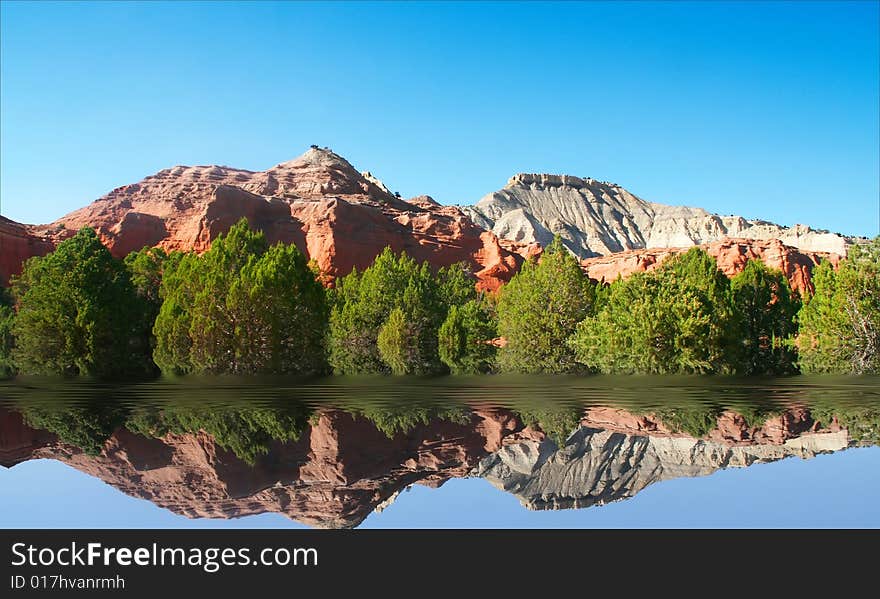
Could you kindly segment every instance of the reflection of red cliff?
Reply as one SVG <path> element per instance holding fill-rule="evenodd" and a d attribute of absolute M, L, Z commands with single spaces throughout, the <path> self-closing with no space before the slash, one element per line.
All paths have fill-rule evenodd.
<path fill-rule="evenodd" d="M 812 290 L 811 281 L 812 268 L 821 260 L 828 259 L 836 266 L 840 259 L 839 255 L 802 251 L 785 245 L 779 240 L 728 239 L 700 246 L 717 260 L 719 269 L 730 277 L 742 271 L 749 259 L 759 259 L 769 267 L 781 270 L 786 275 L 792 288 L 799 291 Z M 653 248 L 627 251 L 583 260 L 581 265 L 591 278 L 605 282 L 611 282 L 619 276 L 625 277 L 636 272 L 645 272 L 655 269 L 668 257 L 687 251 L 691 248 Z"/>
<path fill-rule="evenodd" d="M 18 414 L 0 409 L 0 423 L 3 435 L 0 444 L 0 463 L 8 467 L 29 459 L 49 458 L 59 460 L 85 473 L 97 477 L 128 495 L 145 498 L 157 505 L 188 517 L 230 518 L 277 511 L 301 522 L 318 527 L 353 527 L 404 488 L 415 483 L 436 487 L 453 477 L 463 477 L 485 456 L 501 447 L 504 439 L 523 429 L 518 420 L 505 410 L 474 411 L 467 423 L 436 421 L 390 439 L 368 420 L 337 411 L 324 411 L 297 442 L 275 444 L 269 456 L 251 466 L 216 444 L 209 434 L 170 434 L 160 439 L 147 438 L 122 429 L 115 432 L 100 455 L 94 457 L 55 440 L 55 436 L 26 426 Z"/>
<path fill-rule="evenodd" d="M 417 260 L 427 260 L 438 267 L 466 261 L 477 275 L 480 288 L 495 289 L 514 274 L 525 255 L 536 248 L 510 242 L 499 242 L 495 235 L 480 228 L 457 208 L 441 206 L 425 196 L 406 202 L 394 196 L 377 180 L 354 169 L 347 161 L 328 150 L 312 149 L 298 158 L 258 173 L 220 166 L 175 167 L 158 172 L 140 182 L 115 189 L 93 203 L 46 226 L 24 226 L 5 219 L 0 223 L 0 283 L 5 284 L 10 274 L 20 273 L 21 261 L 32 255 L 40 255 L 84 226 L 94 227 L 114 255 L 120 257 L 146 246 L 159 246 L 167 249 L 205 251 L 213 239 L 244 216 L 255 227 L 264 231 L 271 242 L 296 243 L 330 278 L 347 274 L 353 267 L 364 269 L 385 246 L 406 251 Z"/>
<path fill-rule="evenodd" d="M 763 444 L 780 445 L 805 433 L 820 431 L 833 432 L 841 430 L 837 422 L 833 421 L 825 428 L 812 418 L 809 410 L 801 407 L 791 407 L 781 413 L 769 415 L 759 423 L 750 423 L 742 415 L 730 410 L 723 411 L 716 419 L 715 425 L 706 438 L 728 446 Z M 687 433 L 673 430 L 658 415 L 632 413 L 622 409 L 606 407 L 593 407 L 587 409 L 581 422 L 582 426 L 631 434 L 657 436 L 676 436 L 689 437 Z"/>
<path fill-rule="evenodd" d="M 462 422 L 434 420 L 390 439 L 370 421 L 338 410 L 322 410 L 297 442 L 275 443 L 268 454 L 251 466 L 216 444 L 213 438 L 204 432 L 147 438 L 122 429 L 115 431 L 99 456 L 92 456 L 59 442 L 53 434 L 29 428 L 17 413 L 0 409 L 0 464 L 9 467 L 30 459 L 55 458 L 128 494 L 148 500 L 158 506 L 189 517 L 231 518 L 270 512 L 281 513 L 300 522 L 317 527 L 354 527 L 371 513 L 392 501 L 400 491 L 415 483 L 435 487 L 473 472 L 481 460 L 505 447 L 539 443 L 545 438 L 541 431 L 524 426 L 516 416 L 505 409 L 477 408 Z M 793 407 L 755 427 L 733 412 L 723 412 L 706 439 L 726 447 L 782 444 L 801 435 L 820 431 L 806 410 Z M 657 416 L 636 414 L 618 408 L 587 408 L 580 424 L 590 430 L 603 430 L 640 438 L 688 437 L 684 433 L 672 431 Z M 820 432 L 838 431 L 839 427 L 834 423 Z"/>
<path fill-rule="evenodd" d="M 57 445 L 57 439 L 54 434 L 29 427 L 24 421 L 20 413 L 0 408 L 0 466 L 8 468 L 22 461 L 32 459 L 35 453 L 43 448 Z"/>

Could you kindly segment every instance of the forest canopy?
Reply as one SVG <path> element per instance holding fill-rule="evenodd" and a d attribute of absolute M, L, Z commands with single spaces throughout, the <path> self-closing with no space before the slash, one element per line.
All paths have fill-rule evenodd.
<path fill-rule="evenodd" d="M 531 259 L 496 293 L 477 292 L 473 275 L 463 263 L 438 269 L 386 247 L 369 267 L 340 278 L 329 288 L 322 284 L 320 274 L 295 245 L 271 244 L 243 218 L 201 255 L 147 248 L 119 260 L 113 257 L 93 230 L 86 227 L 45 256 L 29 259 L 8 290 L 0 292 L 0 376 L 43 374 L 107 377 L 202 374 L 380 374 L 413 375 L 513 373 L 706 374 L 776 375 L 798 373 L 880 373 L 880 238 L 854 247 L 836 268 L 826 260 L 813 270 L 813 288 L 802 297 L 790 287 L 784 274 L 752 259 L 734 278 L 726 277 L 708 253 L 697 247 L 668 259 L 656 269 L 604 284 L 589 279 L 558 236 L 538 259 Z"/>

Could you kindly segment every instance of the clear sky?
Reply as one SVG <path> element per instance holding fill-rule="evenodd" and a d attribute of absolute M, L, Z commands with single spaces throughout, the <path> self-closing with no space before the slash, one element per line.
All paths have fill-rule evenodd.
<path fill-rule="evenodd" d="M 20 3 L 3 1 L 0 82 L 0 214 L 23 222 L 48 222 L 120 186 L 175 164 L 222 164 L 259 170 L 301 154 L 310 144 L 327 145 L 405 196 L 427 193 L 444 203 L 470 203 L 501 187 L 516 171 L 566 173 L 616 182 L 650 201 L 701 206 L 722 214 L 734 213 L 789 224 L 800 222 L 849 234 L 877 235 L 880 216 L 880 6 L 879 2 L 606 3 L 328 3 Z"/>

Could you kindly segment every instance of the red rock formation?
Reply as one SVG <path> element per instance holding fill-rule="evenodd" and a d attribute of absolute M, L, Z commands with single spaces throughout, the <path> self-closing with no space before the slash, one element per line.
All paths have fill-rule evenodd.
<path fill-rule="evenodd" d="M 778 240 L 728 239 L 700 246 L 717 260 L 719 268 L 730 277 L 742 271 L 748 259 L 759 259 L 768 266 L 783 271 L 791 284 L 792 288 L 802 292 L 806 290 L 812 291 L 811 274 L 814 267 L 822 260 L 830 260 L 835 267 L 841 259 L 839 255 L 814 252 L 805 252 L 785 245 Z M 605 282 L 611 282 L 619 276 L 625 277 L 636 272 L 646 272 L 658 267 L 667 257 L 688 251 L 692 248 L 654 248 L 652 249 L 633 250 L 582 260 L 582 267 L 591 278 Z"/>
<path fill-rule="evenodd" d="M 20 274 L 22 262 L 33 256 L 41 256 L 46 254 L 54 248 L 54 242 L 33 232 L 31 227 L 14 222 L 0 215 L 0 285 L 7 286 L 10 276 Z"/>
<path fill-rule="evenodd" d="M 294 243 L 316 262 L 329 282 L 355 268 L 364 269 L 386 245 L 439 267 L 463 261 L 470 265 L 482 290 L 495 290 L 517 272 L 524 258 L 541 253 L 541 246 L 502 239 L 478 225 L 460 208 L 441 205 L 428 196 L 419 196 L 404 202 L 368 173 L 359 173 L 351 164 L 329 150 L 313 148 L 300 157 L 259 172 L 216 166 L 178 166 L 160 171 L 138 183 L 117 188 L 91 204 L 44 226 L 21 225 L 0 217 L 0 284 L 6 284 L 10 275 L 20 272 L 21 262 L 32 255 L 42 255 L 84 226 L 93 226 L 114 255 L 120 257 L 146 246 L 159 246 L 169 250 L 205 251 L 213 240 L 241 218 L 246 217 L 252 226 L 263 230 L 271 242 Z M 739 272 L 749 258 L 757 258 L 785 272 L 795 290 L 809 289 L 811 268 L 822 257 L 838 262 L 837 255 L 801 252 L 775 241 L 731 239 L 702 246 L 719 260 L 719 266 L 729 275 Z M 688 248 L 667 248 L 626 251 L 583 261 L 589 276 L 604 281 L 655 268 L 663 259 Z"/>
<path fill-rule="evenodd" d="M 83 226 L 93 227 L 114 255 L 120 257 L 146 246 L 158 246 L 170 250 L 207 251 L 212 240 L 244 216 L 254 227 L 263 230 L 270 242 L 294 243 L 316 261 L 329 280 L 368 266 L 385 246 L 405 251 L 418 260 L 426 260 L 439 267 L 463 261 L 470 265 L 482 289 L 495 289 L 516 272 L 524 256 L 535 248 L 513 243 L 501 243 L 494 235 L 478 227 L 456 207 L 443 207 L 424 195 L 409 202 L 396 198 L 378 180 L 360 173 L 346 161 L 328 150 L 313 148 L 297 159 L 257 172 L 217 166 L 173 167 L 150 176 L 138 183 L 117 188 L 88 206 L 67 215 L 47 226 L 29 227 L 5 220 L 0 224 L 0 276 L 4 284 L 9 275 L 19 272 L 22 259 L 48 252 L 54 244 L 70 236 Z"/>

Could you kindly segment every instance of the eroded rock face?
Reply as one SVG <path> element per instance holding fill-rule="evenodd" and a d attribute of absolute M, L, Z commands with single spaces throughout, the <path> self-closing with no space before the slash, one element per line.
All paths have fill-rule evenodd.
<path fill-rule="evenodd" d="M 787 245 L 804 251 L 831 253 L 845 256 L 849 240 L 843 236 L 798 225 L 788 228 L 764 221 L 749 220 L 736 216 L 719 216 L 698 208 L 665 205 L 645 201 L 616 184 L 565 175 L 524 174 L 513 176 L 503 189 L 483 197 L 475 206 L 462 208 L 476 223 L 492 231 L 500 237 L 526 243 L 536 242 L 545 247 L 557 233 L 566 241 L 566 245 L 579 257 L 584 259 L 637 249 L 690 247 L 696 245 L 710 244 L 726 238 L 738 238 L 758 240 L 778 239 Z"/>
<path fill-rule="evenodd" d="M 18 413 L 0 408 L 0 466 L 9 467 L 30 459 L 57 459 L 126 493 L 190 518 L 234 518 L 273 511 L 314 527 L 355 527 L 374 511 L 383 509 L 412 483 L 436 488 L 451 478 L 478 476 L 519 497 L 525 506 L 534 509 L 584 507 L 632 497 L 653 482 L 685 476 L 704 476 L 721 469 L 797 456 L 803 458 L 843 449 L 854 443 L 835 421 L 823 429 L 804 408 L 790 408 L 758 425 L 749 425 L 743 417 L 730 411 L 719 414 L 716 427 L 705 437 L 698 439 L 670 429 L 654 414 L 635 414 L 619 408 L 586 408 L 582 421 L 562 448 L 504 408 L 472 408 L 468 417 L 454 422 L 435 419 L 389 438 L 370 421 L 339 410 L 323 409 L 297 441 L 273 443 L 267 455 L 250 465 L 216 443 L 213 437 L 203 431 L 150 438 L 119 428 L 96 456 L 59 441 L 53 433 L 32 429 Z"/>
<path fill-rule="evenodd" d="M 742 271 L 749 259 L 759 259 L 769 267 L 781 270 L 786 276 L 792 288 L 801 292 L 812 291 L 812 270 L 822 260 L 829 260 L 835 267 L 842 258 L 837 254 L 803 251 L 788 246 L 777 240 L 726 239 L 698 246 L 717 259 L 719 269 L 731 277 Z M 631 250 L 606 256 L 589 258 L 582 261 L 582 267 L 591 278 L 604 282 L 614 281 L 619 275 L 625 278 L 633 273 L 650 271 L 658 267 L 666 258 L 688 251 L 689 247 Z"/>
<path fill-rule="evenodd" d="M 525 256 L 535 248 L 513 243 L 501 244 L 495 236 L 479 227 L 457 208 L 441 206 L 422 197 L 409 202 L 399 199 L 373 175 L 360 173 L 343 158 L 326 149 L 312 148 L 300 157 L 259 172 L 216 166 L 178 166 L 160 171 L 138 183 L 117 188 L 95 202 L 46 226 L 24 226 L 5 219 L 0 225 L 0 245 L 3 249 L 0 272 L 4 285 L 10 275 L 19 273 L 22 260 L 32 255 L 42 255 L 86 225 L 94 228 L 114 255 L 120 257 L 146 246 L 158 246 L 170 250 L 206 251 L 214 239 L 243 217 L 265 233 L 270 242 L 294 243 L 321 267 L 328 281 L 371 264 L 376 255 L 387 245 L 439 267 L 463 261 L 469 264 L 481 289 L 495 289 L 514 274 Z"/>
<path fill-rule="evenodd" d="M 43 256 L 54 249 L 54 244 L 52 240 L 34 232 L 30 226 L 20 224 L 0 216 L 0 285 L 7 286 L 10 276 L 20 274 L 22 262 L 33 256 Z"/>

